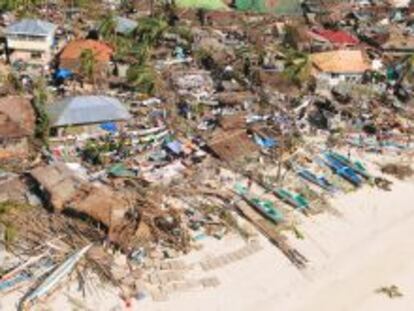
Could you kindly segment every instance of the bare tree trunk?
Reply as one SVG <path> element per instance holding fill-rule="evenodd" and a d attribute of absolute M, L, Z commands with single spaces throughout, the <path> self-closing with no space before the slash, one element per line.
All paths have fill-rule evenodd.
<path fill-rule="evenodd" d="M 150 6 L 150 16 L 153 17 L 154 15 L 155 0 L 149 0 Z"/>

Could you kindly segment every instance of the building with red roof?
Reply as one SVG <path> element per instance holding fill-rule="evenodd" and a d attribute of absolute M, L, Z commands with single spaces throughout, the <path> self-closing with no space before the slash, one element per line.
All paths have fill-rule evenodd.
<path fill-rule="evenodd" d="M 106 74 L 109 64 L 114 53 L 113 48 L 109 45 L 103 42 L 95 40 L 87 39 L 82 39 L 78 40 L 75 40 L 69 43 L 62 51 L 59 56 L 59 68 L 67 69 L 77 74 L 82 74 L 81 56 L 84 51 L 91 50 L 96 63 L 94 67 L 96 77 L 101 77 Z"/>
<path fill-rule="evenodd" d="M 329 43 L 335 47 L 355 46 L 359 44 L 360 42 L 358 38 L 352 35 L 345 31 L 340 30 L 318 29 L 314 29 L 309 32 L 312 39 L 326 43 Z"/>

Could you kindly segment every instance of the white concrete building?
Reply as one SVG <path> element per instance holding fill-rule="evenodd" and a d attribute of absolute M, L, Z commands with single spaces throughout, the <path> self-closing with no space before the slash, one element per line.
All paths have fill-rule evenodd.
<path fill-rule="evenodd" d="M 7 47 L 10 61 L 13 62 L 19 60 L 32 64 L 36 64 L 43 65 L 48 63 L 52 59 L 55 32 L 57 27 L 53 24 L 45 21 L 29 19 L 24 19 L 7 27 L 6 32 Z"/>

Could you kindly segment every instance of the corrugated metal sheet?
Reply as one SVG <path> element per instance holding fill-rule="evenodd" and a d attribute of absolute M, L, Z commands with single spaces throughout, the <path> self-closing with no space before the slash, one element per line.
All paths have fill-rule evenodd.
<path fill-rule="evenodd" d="M 6 28 L 6 34 L 18 34 L 23 35 L 42 36 L 46 36 L 54 32 L 56 28 L 56 25 L 45 21 L 33 19 L 24 19 L 13 24 Z"/>
<path fill-rule="evenodd" d="M 93 124 L 111 121 L 129 120 L 131 116 L 126 108 L 120 101 L 115 98 L 104 96 L 78 96 L 64 99 L 64 100 L 53 105 L 48 110 L 48 112 L 52 126 L 56 127 L 72 125 L 89 124 Z"/>
<path fill-rule="evenodd" d="M 124 17 L 117 17 L 115 18 L 116 22 L 116 32 L 123 34 L 127 34 L 132 32 L 137 26 L 139 24 L 135 21 Z"/>

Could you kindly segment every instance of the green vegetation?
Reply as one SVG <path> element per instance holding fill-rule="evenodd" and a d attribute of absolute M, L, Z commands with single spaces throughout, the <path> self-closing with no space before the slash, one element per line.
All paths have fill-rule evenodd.
<path fill-rule="evenodd" d="M 19 204 L 11 202 L 4 202 L 0 203 L 0 224 L 4 225 L 5 228 L 4 235 L 5 246 L 7 250 L 10 246 L 16 239 L 18 235 L 18 229 L 9 221 L 6 218 L 7 215 L 12 212 L 16 212 L 25 210 L 29 208 L 31 208 L 31 206 L 22 204 Z"/>
<path fill-rule="evenodd" d="M 290 49 L 285 52 L 286 58 L 286 62 L 285 66 L 284 75 L 292 82 L 298 85 L 302 85 L 302 83 L 309 80 L 311 68 L 311 64 L 310 59 L 308 54 L 300 52 L 295 50 Z"/>
<path fill-rule="evenodd" d="M 164 33 L 168 29 L 168 24 L 163 18 L 153 17 L 144 17 L 139 20 L 137 28 L 135 32 L 136 36 L 137 43 L 154 47 L 158 45 L 159 41 Z"/>
<path fill-rule="evenodd" d="M 153 17 L 146 17 L 138 20 L 138 26 L 134 33 L 135 41 L 133 45 L 131 56 L 135 59 L 127 72 L 127 80 L 130 85 L 141 92 L 150 94 L 154 94 L 159 81 L 158 74 L 149 63 L 153 49 L 158 45 L 162 36 L 169 27 L 167 22 L 163 18 Z"/>
<path fill-rule="evenodd" d="M 151 94 L 151 95 L 155 93 L 157 82 L 157 78 L 158 80 L 157 74 L 152 67 L 147 65 L 135 64 L 130 67 L 127 72 L 127 79 L 131 86 L 143 93 Z"/>
<path fill-rule="evenodd" d="M 88 49 L 84 50 L 83 50 L 80 56 L 80 61 L 81 73 L 84 79 L 86 79 L 90 81 L 95 82 L 95 73 L 97 62 L 94 55 L 92 50 Z"/>
<path fill-rule="evenodd" d="M 6 11 L 13 11 L 17 10 L 28 11 L 33 8 L 42 3 L 42 0 L 0 0 L 0 9 Z"/>
<path fill-rule="evenodd" d="M 34 89 L 34 94 L 33 105 L 37 116 L 35 132 L 35 137 L 39 139 L 46 145 L 48 145 L 49 129 L 49 117 L 46 111 L 46 106 L 48 99 L 48 95 L 46 89 L 46 83 L 43 78 L 41 78 L 35 82 Z"/>
<path fill-rule="evenodd" d="M 181 7 L 190 8 L 196 8 L 210 10 L 226 10 L 228 9 L 226 5 L 220 0 L 176 0 L 176 2 L 177 6 Z"/>
<path fill-rule="evenodd" d="M 117 34 L 116 31 L 116 25 L 117 27 L 116 21 L 112 13 L 109 13 L 104 17 L 99 26 L 98 30 L 101 36 L 106 40 L 112 42 L 116 41 Z"/>

